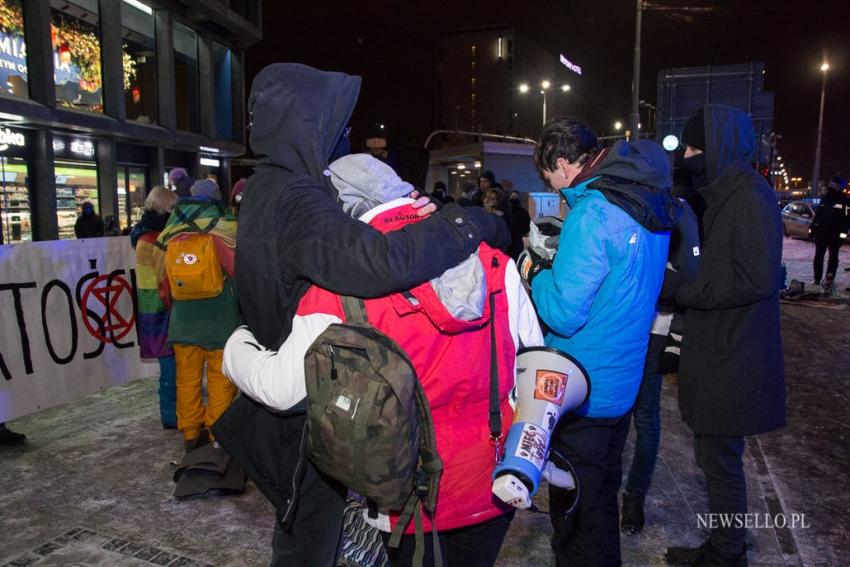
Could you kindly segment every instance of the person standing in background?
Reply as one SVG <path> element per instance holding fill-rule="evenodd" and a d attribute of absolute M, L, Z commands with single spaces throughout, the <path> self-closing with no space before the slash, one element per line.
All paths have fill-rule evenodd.
<path fill-rule="evenodd" d="M 102 219 L 97 215 L 91 202 L 85 201 L 81 208 L 81 215 L 75 223 L 74 228 L 75 235 L 77 239 L 102 237 L 104 234 L 104 224 Z"/>
<path fill-rule="evenodd" d="M 843 178 L 836 176 L 831 179 L 816 211 L 810 230 L 815 242 L 815 254 L 813 262 L 814 279 L 813 286 L 822 286 L 823 291 L 827 293 L 832 290 L 839 263 L 839 256 L 840 248 L 847 238 L 850 227 L 850 200 L 843 193 L 847 183 Z M 825 255 L 829 252 L 826 273 L 822 280 Z"/>
<path fill-rule="evenodd" d="M 167 341 L 170 307 L 170 299 L 161 286 L 161 275 L 164 271 L 162 251 L 156 246 L 157 237 L 165 227 L 171 213 L 178 200 L 176 193 L 161 185 L 156 185 L 145 199 L 145 210 L 139 222 L 134 226 L 130 235 L 131 244 L 136 251 L 136 270 L 138 301 L 138 320 L 140 355 L 142 359 L 157 358 L 160 368 L 159 387 L 160 417 L 163 428 L 173 429 L 177 428 L 176 398 L 176 368 L 174 354 Z"/>
<path fill-rule="evenodd" d="M 173 168 L 169 173 L 169 184 L 172 186 L 179 197 L 187 197 L 191 196 L 190 189 L 195 182 L 195 179 L 189 175 L 186 169 L 178 167 L 179 168 Z"/>
<path fill-rule="evenodd" d="M 227 338 L 242 322 L 236 295 L 235 276 L 235 253 L 237 222 L 224 203 L 214 197 L 218 189 L 212 180 L 200 180 L 191 189 L 197 196 L 179 199 L 165 227 L 157 239 L 157 247 L 166 250 L 166 286 L 172 297 L 172 308 L 168 328 L 168 342 L 174 351 L 177 370 L 177 422 L 183 436 L 187 453 L 212 439 L 208 428 L 228 409 L 238 390 L 222 373 L 222 353 Z M 204 289 L 195 299 L 181 295 L 189 291 L 189 284 L 181 288 L 180 281 L 168 271 L 174 269 L 168 257 L 181 259 L 177 264 L 195 265 L 203 274 L 199 281 L 185 279 Z M 204 404 L 202 393 L 203 372 L 206 367 L 208 402 Z M 213 280 L 221 285 L 212 287 Z"/>
<path fill-rule="evenodd" d="M 516 260 L 525 247 L 525 243 L 524 238 L 528 236 L 530 229 L 531 218 L 527 210 L 521 204 L 519 191 L 512 191 L 510 194 L 510 208 L 511 244 L 508 250 L 508 255 Z"/>

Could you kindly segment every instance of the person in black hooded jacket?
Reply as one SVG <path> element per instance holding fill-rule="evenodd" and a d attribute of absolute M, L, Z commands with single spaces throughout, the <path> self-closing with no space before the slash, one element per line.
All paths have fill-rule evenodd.
<path fill-rule="evenodd" d="M 82 204 L 81 214 L 75 223 L 74 229 L 75 235 L 77 239 L 92 238 L 104 236 L 104 221 L 97 215 L 91 202 L 86 201 Z"/>
<path fill-rule="evenodd" d="M 263 345 L 276 350 L 288 336 L 298 302 L 312 283 L 341 294 L 362 297 L 377 297 L 416 286 L 466 259 L 483 239 L 499 247 L 510 238 L 504 223 L 481 209 L 465 209 L 450 203 L 429 218 L 401 230 L 384 234 L 344 213 L 326 171 L 328 163 L 346 152 L 348 124 L 356 103 L 361 78 L 340 73 L 324 72 L 299 64 L 281 63 L 266 67 L 254 79 L 249 100 L 251 147 L 259 162 L 247 183 L 241 204 L 236 267 L 240 306 L 250 329 Z M 346 489 L 320 474 L 305 457 L 305 415 L 303 406 L 282 414 L 261 406 L 242 395 L 212 428 L 218 440 L 277 509 L 272 565 L 333 566 L 339 539 Z"/>
<path fill-rule="evenodd" d="M 850 201 L 842 194 L 847 184 L 843 178 L 835 176 L 831 179 L 816 211 L 810 230 L 815 240 L 815 254 L 813 262 L 814 280 L 814 285 L 822 285 L 825 292 L 831 291 L 838 268 L 840 247 L 845 240 L 850 229 Z M 822 280 L 824 259 L 828 249 L 829 257 L 827 264 L 826 277 Z"/>
<path fill-rule="evenodd" d="M 780 325 L 779 296 L 781 281 L 782 225 L 772 189 L 749 163 L 755 141 L 752 123 L 746 113 L 733 107 L 709 104 L 687 123 L 681 136 L 686 148 L 684 165 L 692 174 L 695 189 L 703 196 L 706 206 L 703 218 L 704 238 L 700 265 L 693 279 L 680 285 L 676 295 L 678 304 L 687 308 L 679 371 L 679 404 L 683 419 L 693 431 L 696 462 L 707 479 L 711 514 L 731 514 L 732 526 L 712 529 L 708 541 L 698 548 L 670 547 L 667 551 L 667 561 L 673 564 L 702 565 L 747 565 L 745 530 L 734 522 L 744 522 L 747 510 L 746 483 L 743 468 L 744 437 L 776 430 L 785 425 L 784 370 Z"/>

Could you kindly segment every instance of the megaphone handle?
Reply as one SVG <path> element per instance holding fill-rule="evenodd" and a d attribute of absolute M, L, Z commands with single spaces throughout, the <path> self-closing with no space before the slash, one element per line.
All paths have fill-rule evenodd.
<path fill-rule="evenodd" d="M 556 456 L 561 462 L 562 460 L 564 466 L 559 465 L 559 468 L 568 472 L 573 477 L 575 484 L 575 493 L 572 506 L 568 509 L 563 511 L 563 515 L 565 516 L 571 513 L 576 509 L 581 498 L 581 482 L 579 476 L 568 459 L 550 444 L 549 457 Z"/>

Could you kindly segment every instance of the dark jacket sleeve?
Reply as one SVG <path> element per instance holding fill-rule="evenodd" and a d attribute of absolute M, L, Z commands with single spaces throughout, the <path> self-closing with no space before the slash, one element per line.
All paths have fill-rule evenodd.
<path fill-rule="evenodd" d="M 741 307 L 772 297 L 779 289 L 782 242 L 780 214 L 772 204 L 772 199 L 757 198 L 755 192 L 742 189 L 748 197 L 729 202 L 713 224 L 710 235 L 706 235 L 710 246 L 715 242 L 728 248 L 719 252 L 727 257 L 720 262 L 703 262 L 694 280 L 681 285 L 676 296 L 679 305 L 699 309 L 721 309 Z"/>
<path fill-rule="evenodd" d="M 672 230 L 668 258 L 668 262 L 659 299 L 659 305 L 667 310 L 673 310 L 677 307 L 676 294 L 682 284 L 693 279 L 699 266 L 700 254 L 699 231 L 698 223 L 695 213 L 687 203 L 682 200 L 683 214 Z"/>
<path fill-rule="evenodd" d="M 298 215 L 296 226 L 281 226 L 278 245 L 281 251 L 286 254 L 298 275 L 334 292 L 361 297 L 375 297 L 413 287 L 436 276 L 464 260 L 477 249 L 480 242 L 489 238 L 498 230 L 493 217 L 480 209 L 464 209 L 454 204 L 448 204 L 428 219 L 385 234 L 364 223 L 349 216 L 330 198 L 316 198 L 315 194 L 306 193 L 291 204 Z"/>

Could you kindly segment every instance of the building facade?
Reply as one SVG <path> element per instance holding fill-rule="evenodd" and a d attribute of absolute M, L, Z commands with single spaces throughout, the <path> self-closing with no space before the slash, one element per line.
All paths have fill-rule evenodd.
<path fill-rule="evenodd" d="M 501 26 L 460 30 L 441 35 L 436 39 L 435 102 L 435 129 L 461 130 L 524 137 L 536 138 L 542 127 L 544 96 L 541 92 L 541 84 L 545 79 L 551 83 L 546 92 L 547 117 L 553 116 L 569 104 L 570 91 L 561 90 L 563 86 L 578 81 L 579 77 L 562 66 L 557 55 L 553 55 L 513 28 Z M 520 89 L 521 84 L 529 88 L 524 93 Z"/>
<path fill-rule="evenodd" d="M 101 218 L 113 217 L 119 229 L 131 226 L 141 217 L 145 197 L 152 186 L 163 183 L 171 167 L 183 167 L 196 178 L 215 177 L 225 194 L 232 183 L 231 160 L 245 152 L 246 132 L 244 50 L 261 39 L 261 0 L 0 0 L 0 239 L 0 243 L 73 238 L 73 227 L 83 202 L 91 201 Z"/>

